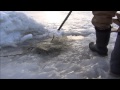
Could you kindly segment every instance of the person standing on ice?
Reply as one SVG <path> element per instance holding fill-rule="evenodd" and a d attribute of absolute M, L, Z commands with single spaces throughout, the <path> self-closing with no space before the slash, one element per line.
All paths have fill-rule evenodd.
<path fill-rule="evenodd" d="M 92 11 L 93 15 L 92 21 L 91 21 L 95 29 L 96 35 L 96 43 L 92 42 L 89 43 L 89 47 L 91 51 L 95 52 L 102 56 L 107 56 L 108 54 L 108 49 L 107 47 L 109 42 L 111 31 L 111 26 L 112 22 L 113 22 L 120 26 L 120 14 L 117 13 L 117 11 Z M 110 62 L 110 74 L 114 75 L 119 77 L 120 75 L 120 28 L 119 26 L 117 38 L 115 43 L 114 50 L 112 52 Z M 116 19 L 113 19 L 111 18 L 115 16 L 116 15 L 118 19 L 114 20 Z"/>

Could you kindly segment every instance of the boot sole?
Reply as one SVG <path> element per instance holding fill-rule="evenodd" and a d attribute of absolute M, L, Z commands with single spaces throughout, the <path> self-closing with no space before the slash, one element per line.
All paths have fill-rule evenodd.
<path fill-rule="evenodd" d="M 91 42 L 89 45 L 90 50 L 100 55 L 101 56 L 108 56 L 108 54 L 104 54 L 99 52 L 96 47 L 96 49 L 94 49 L 90 47 L 94 46 L 94 42 Z"/>

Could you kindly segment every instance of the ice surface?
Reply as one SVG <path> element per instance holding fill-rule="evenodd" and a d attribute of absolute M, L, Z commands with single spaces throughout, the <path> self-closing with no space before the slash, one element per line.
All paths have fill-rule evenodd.
<path fill-rule="evenodd" d="M 54 50 L 49 52 L 44 52 L 42 51 L 38 53 L 37 51 L 21 55 L 9 56 L 11 54 L 23 53 L 23 51 L 21 51 L 17 48 L 1 49 L 1 55 L 6 55 L 6 57 L 4 56 L 0 56 L 0 78 L 18 78 L 22 79 L 26 78 L 39 79 L 54 79 L 58 78 L 69 79 L 93 79 L 97 78 L 98 79 L 106 78 L 107 74 L 109 70 L 109 65 L 110 55 L 113 49 L 115 40 L 117 35 L 116 33 L 112 33 L 111 35 L 110 42 L 108 46 L 109 50 L 109 55 L 106 57 L 101 57 L 98 55 L 90 51 L 88 47 L 89 42 L 94 41 L 95 41 L 95 32 L 93 27 L 91 23 L 92 16 L 92 12 L 88 11 L 73 11 L 73 12 L 68 20 L 63 27 L 61 31 L 63 35 L 63 33 L 70 36 L 71 35 L 82 35 L 82 37 L 77 37 L 80 39 L 69 39 L 67 43 L 69 45 L 63 49 Z M 56 35 L 57 36 L 61 36 L 61 33 L 56 32 L 57 29 L 61 23 L 68 12 L 67 11 L 59 12 L 52 12 L 32 11 L 26 12 L 28 11 L 17 12 L 9 11 L 1 11 L 0 14 L 0 46 L 2 47 L 7 46 L 11 46 L 18 47 L 15 45 L 19 45 L 19 41 L 24 41 L 32 38 L 36 35 L 39 39 L 47 38 L 45 37 L 49 36 L 48 32 Z M 49 19 L 46 18 L 50 18 L 52 13 L 57 14 L 53 16 L 56 18 L 60 18 L 56 16 L 59 15 L 63 18 L 58 20 L 58 21 L 54 20 L 53 22 L 48 20 Z M 44 25 L 40 24 L 44 22 Z M 47 17 L 46 16 L 47 13 Z"/>
<path fill-rule="evenodd" d="M 44 29 L 44 25 L 41 24 L 36 22 L 36 21 L 32 19 L 23 13 L 19 12 L 11 11 L 0 11 L 0 47 L 11 46 L 15 46 L 19 43 L 21 38 L 28 34 L 40 34 L 40 35 L 46 32 L 46 29 Z"/>

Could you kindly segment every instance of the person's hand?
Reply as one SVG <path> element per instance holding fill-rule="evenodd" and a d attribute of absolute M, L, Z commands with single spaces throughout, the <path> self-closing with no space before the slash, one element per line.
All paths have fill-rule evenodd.
<path fill-rule="evenodd" d="M 120 14 L 118 13 L 116 13 L 117 19 L 113 19 L 113 23 L 117 24 L 119 27 L 117 31 L 120 32 Z"/>

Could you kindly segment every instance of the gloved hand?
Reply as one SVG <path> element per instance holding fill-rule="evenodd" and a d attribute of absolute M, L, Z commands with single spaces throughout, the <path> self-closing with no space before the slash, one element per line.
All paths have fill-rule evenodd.
<path fill-rule="evenodd" d="M 120 32 L 120 14 L 118 13 L 116 13 L 117 19 L 113 19 L 113 23 L 117 24 L 119 27 L 117 31 Z"/>

